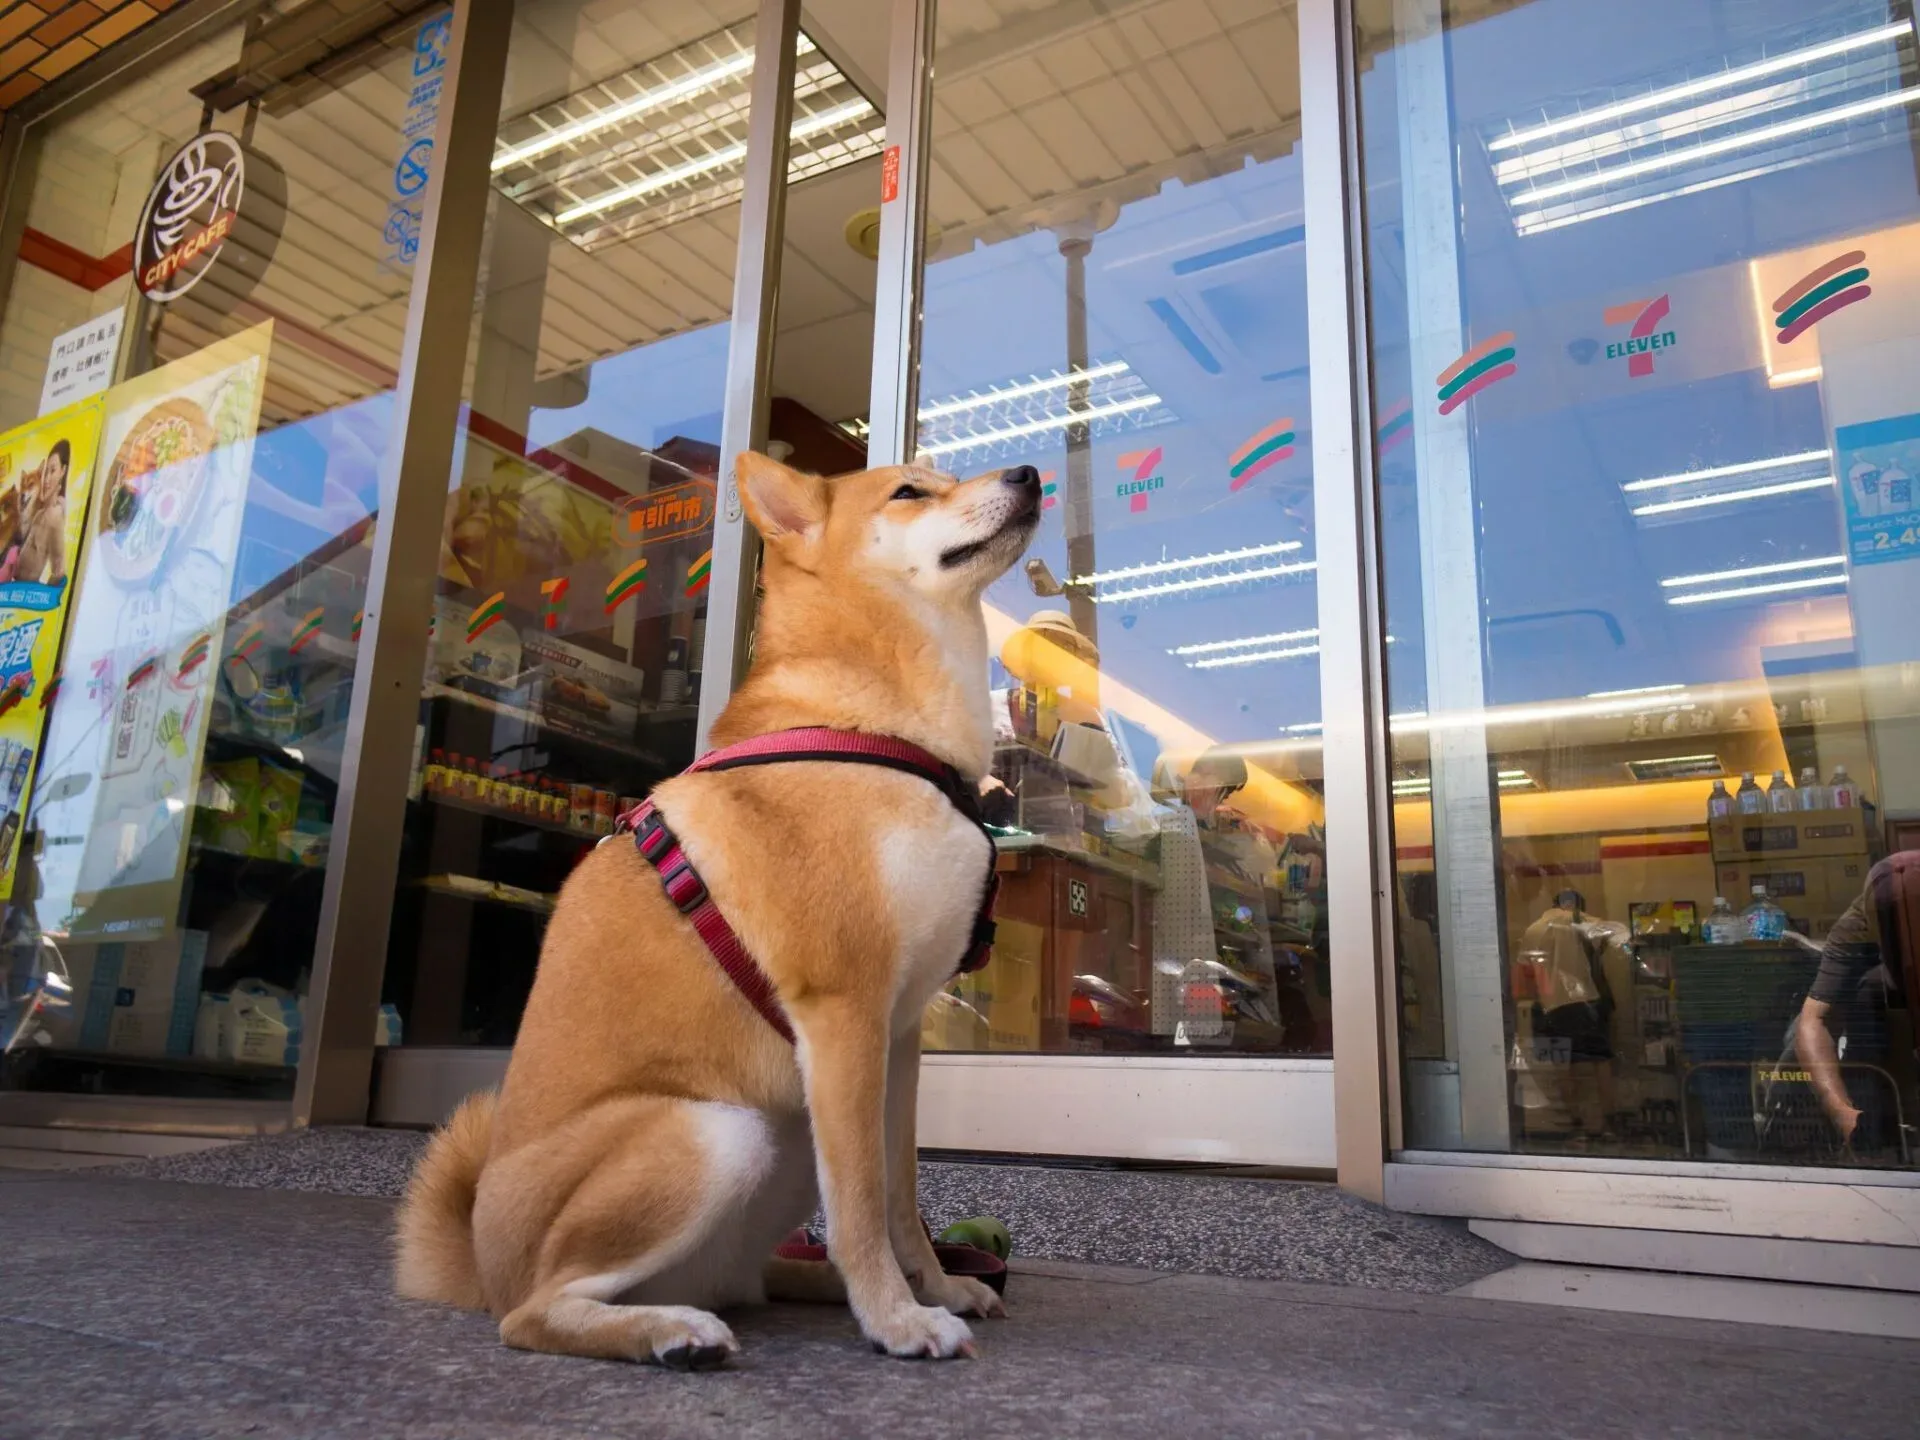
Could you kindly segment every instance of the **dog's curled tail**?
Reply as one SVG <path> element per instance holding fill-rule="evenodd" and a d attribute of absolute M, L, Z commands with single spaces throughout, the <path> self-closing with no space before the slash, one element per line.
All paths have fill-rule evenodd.
<path fill-rule="evenodd" d="M 435 1134 L 413 1174 L 398 1213 L 396 1287 L 399 1295 L 474 1309 L 486 1308 L 474 1252 L 472 1218 L 478 1182 L 488 1152 L 497 1096 L 492 1090 L 471 1094 Z"/>

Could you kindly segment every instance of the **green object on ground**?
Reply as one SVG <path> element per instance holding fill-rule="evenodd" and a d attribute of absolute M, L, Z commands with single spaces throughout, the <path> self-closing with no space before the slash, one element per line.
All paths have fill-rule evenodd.
<path fill-rule="evenodd" d="M 1004 1224 L 993 1216 L 977 1216 L 952 1224 L 937 1236 L 937 1243 L 967 1245 L 992 1253 L 1004 1262 L 1011 1254 L 1011 1238 Z"/>

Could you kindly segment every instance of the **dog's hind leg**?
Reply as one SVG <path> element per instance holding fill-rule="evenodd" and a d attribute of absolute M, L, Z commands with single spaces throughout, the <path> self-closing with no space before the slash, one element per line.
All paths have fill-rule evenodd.
<path fill-rule="evenodd" d="M 661 1099 L 647 1104 L 567 1199 L 541 1241 L 535 1275 L 528 1296 L 501 1320 L 501 1339 L 514 1347 L 594 1357 L 653 1360 L 679 1369 L 720 1365 L 737 1347 L 732 1333 L 711 1309 L 759 1297 L 759 1250 L 748 1267 L 741 1249 L 760 1243 L 744 1224 L 774 1175 L 781 1151 L 773 1128 L 758 1111 L 725 1105 Z"/>

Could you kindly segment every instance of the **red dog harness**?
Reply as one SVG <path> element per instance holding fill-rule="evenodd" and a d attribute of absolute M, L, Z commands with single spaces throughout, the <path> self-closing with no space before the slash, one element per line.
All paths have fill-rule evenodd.
<path fill-rule="evenodd" d="M 958 770 L 924 749 L 898 738 L 822 728 L 796 729 L 757 737 L 701 756 L 684 774 L 780 763 L 829 761 L 877 765 L 920 777 L 939 788 L 956 810 L 981 829 L 990 846 L 986 884 L 967 949 L 955 973 L 971 973 L 986 965 L 994 936 L 993 911 L 998 885 L 990 832 L 985 828 L 976 794 Z M 772 984 L 722 914 L 651 798 L 619 818 L 618 829 L 632 832 L 640 855 L 659 872 L 668 898 L 687 917 L 726 975 L 767 1022 L 791 1044 L 795 1034 L 779 1005 Z"/>

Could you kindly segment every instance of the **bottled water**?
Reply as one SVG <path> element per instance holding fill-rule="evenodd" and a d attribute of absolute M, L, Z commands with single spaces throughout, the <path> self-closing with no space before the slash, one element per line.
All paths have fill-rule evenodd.
<path fill-rule="evenodd" d="M 1709 799 L 1708 814 L 1709 820 L 1729 817 L 1735 813 L 1734 799 L 1727 791 L 1724 780 L 1715 779 Z"/>
<path fill-rule="evenodd" d="M 1826 787 L 1820 784 L 1817 771 L 1813 766 L 1803 768 L 1797 793 L 1798 808 L 1804 811 L 1828 808 L 1828 793 Z"/>
<path fill-rule="evenodd" d="M 1740 924 L 1746 940 L 1759 942 L 1783 940 L 1786 928 L 1786 914 L 1780 907 L 1772 902 L 1764 885 L 1754 885 L 1752 889 L 1753 902 L 1741 913 Z"/>
<path fill-rule="evenodd" d="M 1859 803 L 1859 793 L 1857 787 L 1849 776 L 1845 766 L 1836 766 L 1829 788 L 1829 804 L 1831 808 L 1840 809 L 1856 808 Z"/>
<path fill-rule="evenodd" d="M 1763 814 L 1767 812 L 1767 803 L 1765 793 L 1756 783 L 1753 772 L 1745 772 L 1736 799 L 1738 812 L 1744 815 Z"/>
<path fill-rule="evenodd" d="M 1736 917 L 1725 897 L 1715 896 L 1713 907 L 1703 924 L 1702 931 L 1706 943 L 1710 945 L 1734 945 L 1740 943 L 1742 926 L 1740 919 Z"/>
<path fill-rule="evenodd" d="M 1787 780 L 1783 770 L 1776 769 L 1767 790 L 1768 810 L 1774 813 L 1786 813 L 1794 811 L 1796 807 L 1796 798 L 1794 790 Z"/>

